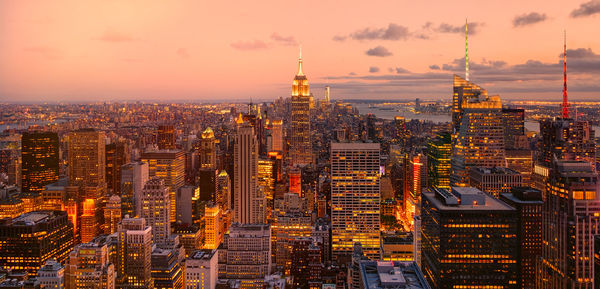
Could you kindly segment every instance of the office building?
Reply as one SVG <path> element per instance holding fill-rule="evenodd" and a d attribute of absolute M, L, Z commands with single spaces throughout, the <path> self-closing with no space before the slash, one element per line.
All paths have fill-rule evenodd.
<path fill-rule="evenodd" d="M 579 121 L 571 119 L 554 118 L 544 120 L 540 122 L 540 132 L 541 136 L 540 151 L 538 155 L 538 162 L 547 167 L 551 167 L 554 158 L 559 160 L 563 159 L 568 160 L 584 160 L 590 162 L 595 162 L 595 132 L 589 122 L 585 121 Z"/>
<path fill-rule="evenodd" d="M 533 163 L 533 150 L 526 148 L 520 149 L 507 149 L 505 152 L 506 160 L 507 164 L 507 168 L 521 173 L 523 186 L 532 186 L 532 176 L 534 164 Z"/>
<path fill-rule="evenodd" d="M 217 167 L 217 160 L 216 156 L 217 152 L 216 141 L 213 130 L 209 127 L 202 132 L 200 142 L 199 153 L 199 157 L 200 169 L 210 169 L 215 170 Z"/>
<path fill-rule="evenodd" d="M 279 151 L 283 152 L 284 151 L 283 132 L 283 121 L 279 119 L 280 120 L 272 120 L 271 123 L 271 131 L 272 145 L 270 149 L 270 151 Z"/>
<path fill-rule="evenodd" d="M 481 96 L 477 98 L 472 97 L 464 101 L 461 105 L 461 113 L 453 115 L 461 120 L 456 130 L 452 148 L 453 152 L 451 159 L 451 176 L 450 181 L 452 186 L 468 186 L 469 182 L 469 172 L 470 168 L 475 166 L 486 167 L 506 167 L 504 139 L 504 127 L 501 110 L 502 106 L 499 96 L 494 96 L 488 97 L 485 93 L 485 97 Z"/>
<path fill-rule="evenodd" d="M 179 223 L 191 225 L 197 223 L 201 217 L 198 213 L 199 208 L 198 207 L 203 205 L 200 202 L 200 188 L 195 186 L 186 185 L 179 188 L 177 192 L 176 201 L 176 221 Z"/>
<path fill-rule="evenodd" d="M 410 132 L 407 130 L 406 125 L 406 120 L 404 117 L 400 116 L 395 116 L 394 119 L 394 139 L 395 139 L 402 150 L 406 150 L 410 140 Z"/>
<path fill-rule="evenodd" d="M 594 166 L 588 162 L 569 160 L 555 160 L 552 165 L 546 186 L 543 208 L 542 239 L 542 252 L 539 266 L 540 270 L 536 273 L 537 281 L 537 288 L 545 289 L 578 288 L 594 288 L 594 237 L 599 234 L 600 217 L 598 213 L 600 209 L 600 194 L 598 194 L 598 175 Z"/>
<path fill-rule="evenodd" d="M 522 176 L 519 172 L 503 167 L 493 167 L 489 168 L 483 167 L 472 167 L 470 170 L 470 186 L 474 187 L 480 190 L 492 195 L 498 199 L 500 193 L 509 193 L 513 187 L 523 187 Z"/>
<path fill-rule="evenodd" d="M 423 154 L 417 153 L 419 154 L 408 154 L 404 160 L 404 175 L 405 173 L 403 188 L 404 195 L 402 196 L 404 212 L 404 220 L 410 230 L 414 230 L 414 217 L 419 215 L 420 199 L 421 201 L 421 194 L 423 187 L 427 187 L 427 175 L 426 177 L 427 159 Z"/>
<path fill-rule="evenodd" d="M 120 195 L 121 191 L 121 176 L 122 166 L 126 164 L 130 163 L 130 158 L 131 152 L 128 143 L 122 141 L 118 141 L 106 145 L 105 150 L 106 179 L 107 183 L 107 189 L 114 194 Z"/>
<path fill-rule="evenodd" d="M 152 230 L 150 226 L 146 225 L 145 219 L 141 218 L 129 218 L 125 217 L 120 223 L 117 233 L 118 238 L 117 249 L 117 261 L 116 265 L 117 277 L 117 286 L 120 288 L 143 289 L 154 289 L 154 282 L 151 275 Z"/>
<path fill-rule="evenodd" d="M 429 284 L 434 288 L 446 289 L 453 288 L 517 288 L 518 274 L 518 241 L 518 217 L 516 209 L 473 187 L 452 187 L 451 190 L 437 188 L 422 194 L 421 228 L 421 267 Z"/>
<path fill-rule="evenodd" d="M 179 188 L 185 184 L 185 154 L 180 150 L 158 150 L 160 151 L 147 152 L 143 153 L 141 157 L 142 161 L 149 163 L 149 177 L 159 177 L 163 179 L 165 184 L 169 188 L 170 204 L 170 221 L 175 223 L 176 217 L 176 193 Z"/>
<path fill-rule="evenodd" d="M 461 125 L 465 107 L 464 108 L 464 104 L 469 102 L 473 99 L 488 98 L 488 92 L 481 87 L 471 82 L 467 79 L 461 77 L 457 75 L 454 75 L 453 80 L 453 98 L 451 111 L 452 117 L 452 127 L 455 133 L 458 131 Z"/>
<path fill-rule="evenodd" d="M 451 141 L 451 135 L 448 133 L 444 133 L 439 135 L 427 143 L 426 158 L 427 156 L 427 174 L 429 186 L 450 189 L 450 175 Z"/>
<path fill-rule="evenodd" d="M 40 284 L 41 288 L 48 289 L 61 289 L 65 288 L 65 267 L 58 262 L 54 259 L 50 259 L 38 270 L 37 279 Z"/>
<path fill-rule="evenodd" d="M 173 235 L 177 235 L 181 244 L 182 244 L 185 250 L 186 257 L 188 257 L 196 251 L 202 249 L 203 245 L 202 240 L 204 237 L 204 231 L 195 225 L 181 224 L 175 224 L 173 227 Z"/>
<path fill-rule="evenodd" d="M 218 278 L 218 250 L 199 250 L 191 253 L 189 257 L 185 261 L 185 278 L 186 284 L 185 289 L 196 289 L 198 288 L 215 289 Z"/>
<path fill-rule="evenodd" d="M 292 265 L 291 253 L 293 248 L 293 241 L 298 237 L 305 237 L 311 235 L 311 216 L 304 213 L 298 210 L 287 210 L 281 215 L 275 215 L 272 230 L 273 242 L 272 247 L 275 251 L 275 261 L 278 268 L 282 268 L 285 274 L 290 274 L 290 270 Z"/>
<path fill-rule="evenodd" d="M 525 109 L 503 108 L 502 111 L 502 117 L 504 125 L 504 130 L 505 148 L 510 149 L 518 148 L 519 138 L 525 135 L 525 130 L 524 126 L 525 118 Z"/>
<path fill-rule="evenodd" d="M 205 206 L 205 212 L 204 216 L 205 224 L 205 238 L 204 245 L 203 249 L 217 249 L 222 241 L 224 232 L 223 228 L 223 224 L 221 223 L 222 217 L 222 212 L 219 206 L 211 202 Z"/>
<path fill-rule="evenodd" d="M 289 153 L 291 166 L 295 165 L 304 166 L 312 163 L 312 146 L 310 134 L 311 125 L 310 124 L 310 100 L 312 96 L 309 89 L 309 84 L 306 76 L 303 71 L 303 62 L 300 54 L 298 67 L 298 71 L 293 81 L 291 99 L 291 115 L 290 144 Z"/>
<path fill-rule="evenodd" d="M 58 181 L 59 175 L 59 139 L 57 133 L 51 132 L 24 132 L 21 139 L 21 192 L 39 192 L 43 190 L 44 186 Z"/>
<path fill-rule="evenodd" d="M 61 263 L 65 261 L 74 244 L 73 226 L 69 220 L 66 212 L 62 211 L 34 211 L 12 219 L 5 219 L 0 222 L 0 264 L 3 268 L 13 270 L 26 271 L 29 276 L 35 276 L 40 268 L 50 259 L 55 259 Z"/>
<path fill-rule="evenodd" d="M 379 177 L 380 146 L 376 143 L 331 143 L 331 198 L 332 206 L 331 210 L 332 230 L 332 247 L 333 259 L 348 258 L 352 253 L 354 243 L 361 242 L 366 255 L 378 258 L 380 253 L 380 190 Z"/>
<path fill-rule="evenodd" d="M 231 181 L 229 176 L 225 170 L 221 170 L 217 176 L 216 181 L 216 186 L 215 201 L 224 211 L 228 211 L 232 209 L 231 202 Z"/>
<path fill-rule="evenodd" d="M 154 288 L 159 289 L 183 289 L 185 285 L 185 276 L 183 260 L 185 258 L 183 250 L 178 243 L 177 238 L 174 238 L 175 243 L 165 247 L 157 247 L 152 251 L 151 258 L 151 274 L 154 281 Z"/>
<path fill-rule="evenodd" d="M 517 210 L 519 219 L 518 222 L 518 245 L 516 249 L 520 252 L 517 262 L 520 277 L 517 281 L 518 288 L 535 288 L 536 272 L 536 263 L 541 255 L 542 241 L 542 218 L 543 200 L 541 191 L 527 187 L 517 187 L 512 189 L 510 193 L 504 193 L 500 194 L 500 199 Z"/>
<path fill-rule="evenodd" d="M 142 162 L 132 162 L 122 166 L 121 175 L 121 196 L 122 216 L 123 218 L 126 214 L 132 217 L 141 215 L 141 202 L 142 190 L 149 177 L 149 170 L 148 163 Z"/>
<path fill-rule="evenodd" d="M 252 126 L 242 121 L 238 123 L 236 139 L 234 147 L 234 202 L 235 200 L 234 208 L 235 214 L 234 221 L 244 224 L 259 223 L 265 223 L 266 201 L 261 190 L 258 189 L 258 143 Z"/>
<path fill-rule="evenodd" d="M 241 281 L 243 288 L 263 288 L 264 277 L 270 274 L 271 270 L 271 233 L 270 226 L 265 224 L 247 224 L 233 223 L 225 236 L 221 247 L 219 247 L 218 259 L 219 267 L 219 279 L 238 279 Z"/>
<path fill-rule="evenodd" d="M 112 195 L 109 199 L 104 210 L 104 217 L 105 223 L 104 230 L 104 234 L 109 235 L 116 232 L 119 224 L 122 218 L 121 205 L 121 198 L 116 195 Z"/>
<path fill-rule="evenodd" d="M 98 238 L 90 242 L 78 245 L 69 255 L 69 258 L 65 266 L 65 289 L 115 289 L 115 265 L 110 261 L 110 244 L 106 243 L 107 238 Z"/>
<path fill-rule="evenodd" d="M 413 232 L 396 231 L 392 232 L 382 232 L 381 241 L 381 259 L 387 261 L 412 261 L 416 260 L 414 254 L 414 236 Z"/>
<path fill-rule="evenodd" d="M 160 125 L 158 126 L 157 135 L 157 141 L 158 149 L 161 150 L 171 150 L 175 149 L 175 140 L 176 138 L 175 133 L 175 129 L 173 125 Z"/>
<path fill-rule="evenodd" d="M 158 177 L 152 177 L 145 185 L 142 191 L 142 211 L 141 216 L 152 229 L 153 241 L 157 244 L 161 245 L 166 243 L 170 239 L 171 227 L 171 223 L 169 218 L 171 209 L 169 191 L 165 184 L 164 180 Z"/>
<path fill-rule="evenodd" d="M 95 187 L 100 186 L 106 183 L 105 156 L 105 132 L 91 129 L 84 129 L 75 131 L 69 133 L 68 160 L 68 168 L 69 184 L 76 185 L 83 187 Z"/>
<path fill-rule="evenodd" d="M 313 244 L 313 239 L 306 237 L 298 237 L 291 241 L 291 250 L 290 254 L 291 258 L 291 265 L 290 274 L 293 278 L 293 288 L 305 289 L 318 288 L 317 285 L 322 285 L 321 280 L 321 273 L 324 266 L 321 259 L 321 248 Z"/>

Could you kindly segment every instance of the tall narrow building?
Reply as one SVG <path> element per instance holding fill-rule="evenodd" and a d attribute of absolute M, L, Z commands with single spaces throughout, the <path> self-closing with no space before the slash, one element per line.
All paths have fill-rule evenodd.
<path fill-rule="evenodd" d="M 165 182 L 161 178 L 153 177 L 145 185 L 142 191 L 142 210 L 141 216 L 152 229 L 153 239 L 154 243 L 160 245 L 166 244 L 169 240 L 171 231 L 170 212 L 170 198 L 168 189 L 165 185 Z"/>
<path fill-rule="evenodd" d="M 300 55 L 298 67 L 298 71 L 293 81 L 291 100 L 291 120 L 290 143 L 290 150 L 289 152 L 291 165 L 295 165 L 304 166 L 312 163 L 312 145 L 310 139 L 310 100 L 312 96 L 310 93 L 308 81 L 306 76 L 303 71 L 303 67 L 302 56 Z"/>
<path fill-rule="evenodd" d="M 117 288 L 140 289 L 154 289 L 154 282 L 151 273 L 152 232 L 152 228 L 148 226 L 143 218 L 129 218 L 125 217 L 118 226 L 117 259 L 116 265 L 117 277 Z"/>
<path fill-rule="evenodd" d="M 121 187 L 120 183 L 121 179 L 122 166 L 130 162 L 130 153 L 129 147 L 127 143 L 122 141 L 118 141 L 110 144 L 106 144 L 105 153 L 107 188 L 110 191 L 114 194 L 120 194 Z"/>
<path fill-rule="evenodd" d="M 380 148 L 379 143 L 331 143 L 331 190 L 332 238 L 333 258 L 337 260 L 344 259 L 348 260 L 352 253 L 354 243 L 358 242 L 362 244 L 365 254 L 370 257 L 379 258 L 380 252 L 380 184 L 379 180 Z"/>
<path fill-rule="evenodd" d="M 83 130 L 74 131 L 69 134 L 68 159 L 68 172 L 70 184 L 85 187 L 95 187 L 106 183 L 105 168 L 105 132 L 92 129 L 81 129 Z"/>
<path fill-rule="evenodd" d="M 453 152 L 451 159 L 451 176 L 450 181 L 452 186 L 467 186 L 469 183 L 469 172 L 470 168 L 475 166 L 490 167 L 506 167 L 504 139 L 504 128 L 502 114 L 502 104 L 499 96 L 494 96 L 488 97 L 487 93 L 481 95 L 473 96 L 463 99 L 460 107 L 461 111 L 459 117 L 460 123 L 455 131 L 452 148 Z"/>
<path fill-rule="evenodd" d="M 552 165 L 547 182 L 542 213 L 543 218 L 542 227 L 542 254 L 539 265 L 540 271 L 536 273 L 538 289 L 595 288 L 594 283 L 599 281 L 594 279 L 594 236 L 600 234 L 600 218 L 597 214 L 600 210 L 600 197 L 598 186 L 598 175 L 594 166 L 588 162 L 568 160 L 555 160 Z"/>
<path fill-rule="evenodd" d="M 271 151 L 282 151 L 284 150 L 283 139 L 283 121 L 281 120 L 275 120 L 271 121 L 271 125 L 272 147 Z"/>
<path fill-rule="evenodd" d="M 217 168 L 216 147 L 216 141 L 213 130 L 209 127 L 201 133 L 201 137 L 199 151 L 199 155 L 200 159 L 199 161 L 200 165 L 200 169 L 209 169 L 214 170 Z"/>
<path fill-rule="evenodd" d="M 99 237 L 88 243 L 77 245 L 74 250 L 70 252 L 68 261 L 65 266 L 65 289 L 114 289 L 116 278 L 114 264 L 111 263 L 110 256 L 110 245 L 105 237 Z"/>
<path fill-rule="evenodd" d="M 158 177 L 162 178 L 169 189 L 170 203 L 170 221 L 175 223 L 176 217 L 176 191 L 185 184 L 185 155 L 183 151 L 179 150 L 161 150 L 142 153 L 141 160 L 149 164 L 149 177 Z"/>
<path fill-rule="evenodd" d="M 21 143 L 22 147 L 21 152 L 22 187 L 21 192 L 41 192 L 46 185 L 58 181 L 59 175 L 59 139 L 57 133 L 51 132 L 24 132 L 22 136 Z"/>
<path fill-rule="evenodd" d="M 131 217 L 137 216 L 141 214 L 141 202 L 142 190 L 149 177 L 149 170 L 148 163 L 142 162 L 132 162 L 122 166 L 121 175 L 121 195 L 122 217 L 128 215 Z"/>
<path fill-rule="evenodd" d="M 234 206 L 235 214 L 234 221 L 244 224 L 257 223 L 265 223 L 265 206 L 266 202 L 262 193 L 258 188 L 258 143 L 254 131 L 254 127 L 244 122 L 239 118 L 234 151 L 234 199 L 235 203 Z"/>

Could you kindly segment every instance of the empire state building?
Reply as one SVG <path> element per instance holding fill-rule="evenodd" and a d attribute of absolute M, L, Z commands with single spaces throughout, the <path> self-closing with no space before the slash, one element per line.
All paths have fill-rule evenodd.
<path fill-rule="evenodd" d="M 303 72 L 303 65 L 301 51 L 298 66 L 298 71 L 293 81 L 292 87 L 291 104 L 291 130 L 290 153 L 291 165 L 305 166 L 312 163 L 312 146 L 310 140 L 310 102 L 311 94 L 310 94 L 308 81 L 306 76 Z"/>

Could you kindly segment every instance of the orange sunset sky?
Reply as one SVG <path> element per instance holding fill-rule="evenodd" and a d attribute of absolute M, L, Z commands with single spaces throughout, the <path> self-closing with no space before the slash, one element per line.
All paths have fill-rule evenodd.
<path fill-rule="evenodd" d="M 291 82 L 296 71 L 299 46 L 302 45 L 304 68 L 316 98 L 322 98 L 324 85 L 332 86 L 332 99 L 362 98 L 367 99 L 450 99 L 452 73 L 464 74 L 464 21 L 469 20 L 469 53 L 471 61 L 471 80 L 506 99 L 561 99 L 563 31 L 567 30 L 569 77 L 569 97 L 575 100 L 600 99 L 600 1 L 579 0 L 431 1 L 184 1 L 149 0 L 127 1 L 51 1 L 8 0 L 0 2 L 0 102 L 51 101 L 158 100 L 238 101 L 267 100 L 290 94 Z"/>

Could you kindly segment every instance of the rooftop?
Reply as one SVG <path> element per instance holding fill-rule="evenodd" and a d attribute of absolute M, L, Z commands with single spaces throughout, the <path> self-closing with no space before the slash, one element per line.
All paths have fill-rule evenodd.
<path fill-rule="evenodd" d="M 474 167 L 470 169 L 481 174 L 496 174 L 501 175 L 516 175 L 520 173 L 516 171 L 509 168 L 501 167 Z"/>
<path fill-rule="evenodd" d="M 493 210 L 497 210 L 501 211 L 506 210 L 514 210 L 514 208 L 499 200 L 473 187 L 452 187 L 451 191 L 446 190 L 448 189 L 437 188 L 432 191 L 427 191 L 422 193 L 423 197 L 427 199 L 430 203 L 441 211 L 470 211 Z"/>
<path fill-rule="evenodd" d="M 431 288 L 426 281 L 421 271 L 414 261 L 362 261 L 360 267 L 363 284 L 362 288 L 368 289 L 391 288 L 422 289 L 429 289 Z"/>

